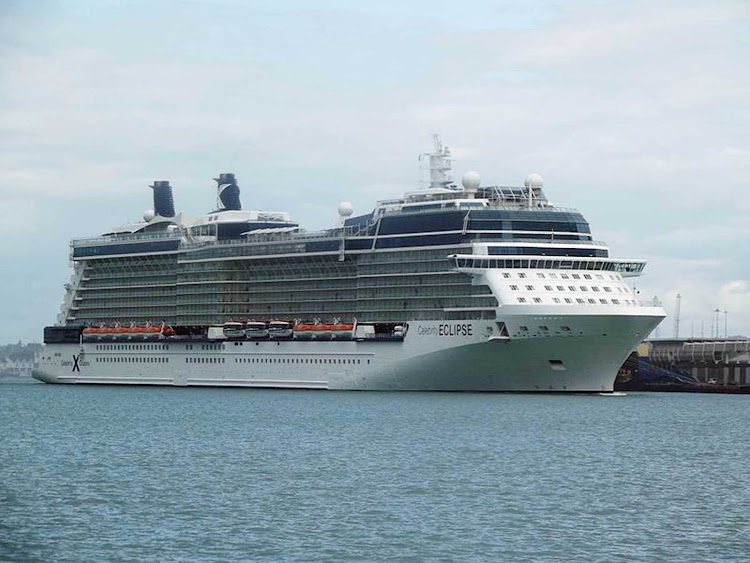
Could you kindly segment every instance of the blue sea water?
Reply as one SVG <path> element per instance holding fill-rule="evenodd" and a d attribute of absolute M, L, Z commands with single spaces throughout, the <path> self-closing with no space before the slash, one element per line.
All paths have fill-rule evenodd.
<path fill-rule="evenodd" d="M 324 392 L 0 384 L 0 560 L 51 561 L 750 561 L 750 396 L 633 393 L 623 396 Z"/>

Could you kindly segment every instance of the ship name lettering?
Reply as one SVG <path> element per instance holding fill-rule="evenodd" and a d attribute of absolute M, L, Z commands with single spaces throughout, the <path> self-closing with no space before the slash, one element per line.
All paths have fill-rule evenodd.
<path fill-rule="evenodd" d="M 473 326 L 468 323 L 455 323 L 453 324 L 441 324 L 436 327 L 419 327 L 418 332 L 421 335 L 433 335 L 449 337 L 460 336 L 466 337 L 473 335 Z"/>

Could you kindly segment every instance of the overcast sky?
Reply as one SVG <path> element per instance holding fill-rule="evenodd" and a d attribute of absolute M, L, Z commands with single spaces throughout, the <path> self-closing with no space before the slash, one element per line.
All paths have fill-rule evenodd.
<path fill-rule="evenodd" d="M 578 208 L 590 222 L 595 239 L 609 243 L 613 257 L 648 259 L 645 275 L 636 282 L 642 298 L 660 297 L 669 315 L 659 335 L 672 336 L 676 293 L 682 294 L 681 335 L 710 336 L 714 309 L 727 310 L 729 335 L 750 333 L 750 1 L 656 1 L 353 2 L 349 0 L 303 2 L 221 0 L 158 2 L 3 0 L 0 4 L 0 257 L 2 261 L 0 342 L 41 340 L 41 327 L 54 322 L 70 275 L 68 239 L 100 234 L 111 226 L 138 219 L 152 204 L 149 183 L 160 178 L 172 181 L 177 209 L 197 216 L 215 207 L 214 175 L 230 171 L 238 176 L 245 208 L 287 211 L 309 229 L 334 225 L 338 201 L 351 200 L 357 212 L 367 212 L 377 200 L 398 196 L 419 184 L 417 154 L 430 149 L 432 133 L 439 133 L 455 153 L 454 178 L 471 169 L 479 171 L 484 184 L 520 185 L 530 171 L 544 175 L 546 196 L 556 205 Z"/>

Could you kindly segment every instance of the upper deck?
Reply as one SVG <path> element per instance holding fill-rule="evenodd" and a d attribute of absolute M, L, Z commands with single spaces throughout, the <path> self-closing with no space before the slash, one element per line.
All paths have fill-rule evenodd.
<path fill-rule="evenodd" d="M 560 249 L 562 243 L 567 244 L 571 255 L 591 255 L 588 250 L 592 245 L 603 246 L 592 239 L 589 226 L 581 214 L 573 209 L 552 207 L 548 205 L 529 208 L 488 199 L 468 200 L 457 195 L 452 199 L 447 199 L 445 194 L 435 194 L 438 199 L 412 203 L 381 202 L 372 213 L 343 220 L 342 226 L 320 231 L 307 231 L 297 226 L 270 227 L 266 225 L 239 233 L 235 236 L 220 236 L 219 224 L 207 223 L 183 227 L 173 227 L 153 232 L 120 233 L 72 241 L 72 259 L 77 260 L 118 256 L 201 251 L 206 256 L 256 255 L 370 251 L 427 246 L 450 246 L 479 241 L 534 242 Z M 239 225 L 235 231 L 246 229 L 248 225 Z"/>
<path fill-rule="evenodd" d="M 465 173 L 459 188 L 449 178 L 448 148 L 430 154 L 430 185 L 399 198 L 380 201 L 366 214 L 353 216 L 351 205 L 343 201 L 338 207 L 339 224 L 321 231 L 306 231 L 286 213 L 242 210 L 235 175 L 219 175 L 217 208 L 200 219 L 175 214 L 172 205 L 156 205 L 172 199 L 168 181 L 155 182 L 155 211 L 146 211 L 143 222 L 118 227 L 101 236 L 71 241 L 74 270 L 59 317 L 61 323 L 77 323 L 166 321 L 177 326 L 218 323 L 239 319 L 352 318 L 369 322 L 402 322 L 406 320 L 444 320 L 495 319 L 500 307 L 516 308 L 551 307 L 581 315 L 601 308 L 606 314 L 639 304 L 622 279 L 642 272 L 645 261 L 610 259 L 607 244 L 594 240 L 588 223 L 578 210 L 553 206 L 547 201 L 540 176 L 531 174 L 522 187 L 481 186 L 477 173 Z M 527 278 L 567 280 L 571 282 L 520 283 Z"/>
<path fill-rule="evenodd" d="M 473 172 L 465 173 L 459 187 L 450 178 L 451 151 L 436 139 L 435 150 L 422 156 L 428 163 L 429 185 L 398 198 L 379 201 L 370 213 L 353 217 L 351 205 L 343 202 L 339 207 L 340 221 L 338 226 L 320 231 L 306 231 L 283 212 L 241 211 L 238 188 L 234 174 L 220 174 L 218 208 L 200 220 L 181 215 L 165 218 L 147 211 L 143 223 L 116 229 L 104 236 L 71 241 L 71 257 L 75 262 L 122 257 L 174 256 L 174 263 L 186 263 L 329 255 L 336 255 L 341 262 L 349 256 L 363 253 L 426 249 L 445 249 L 445 255 L 463 253 L 470 245 L 484 244 L 486 253 L 501 256 L 532 256 L 570 258 L 609 259 L 609 251 L 605 243 L 593 240 L 588 222 L 577 209 L 551 206 L 544 193 L 542 177 L 530 174 L 522 186 L 481 186 L 479 175 Z M 639 274 L 641 265 L 624 273 Z"/>

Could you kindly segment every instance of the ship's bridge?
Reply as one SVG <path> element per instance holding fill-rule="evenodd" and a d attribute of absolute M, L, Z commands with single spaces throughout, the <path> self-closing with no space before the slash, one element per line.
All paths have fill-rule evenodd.
<path fill-rule="evenodd" d="M 639 276 L 645 266 L 644 260 L 618 260 L 602 257 L 545 256 L 500 256 L 488 254 L 454 254 L 449 256 L 455 270 L 471 276 L 473 284 L 488 286 L 498 301 L 499 310 L 516 314 L 553 314 L 600 315 L 623 314 L 629 307 L 643 307 L 637 296 L 637 291 L 627 285 L 625 278 Z"/>
<path fill-rule="evenodd" d="M 586 257 L 576 258 L 545 255 L 529 256 L 497 256 L 469 254 L 454 254 L 449 256 L 457 270 L 473 273 L 490 269 L 519 269 L 542 270 L 575 270 L 617 272 L 622 278 L 640 276 L 646 264 L 646 260 L 634 259 L 625 260 L 608 258 L 594 258 Z"/>

